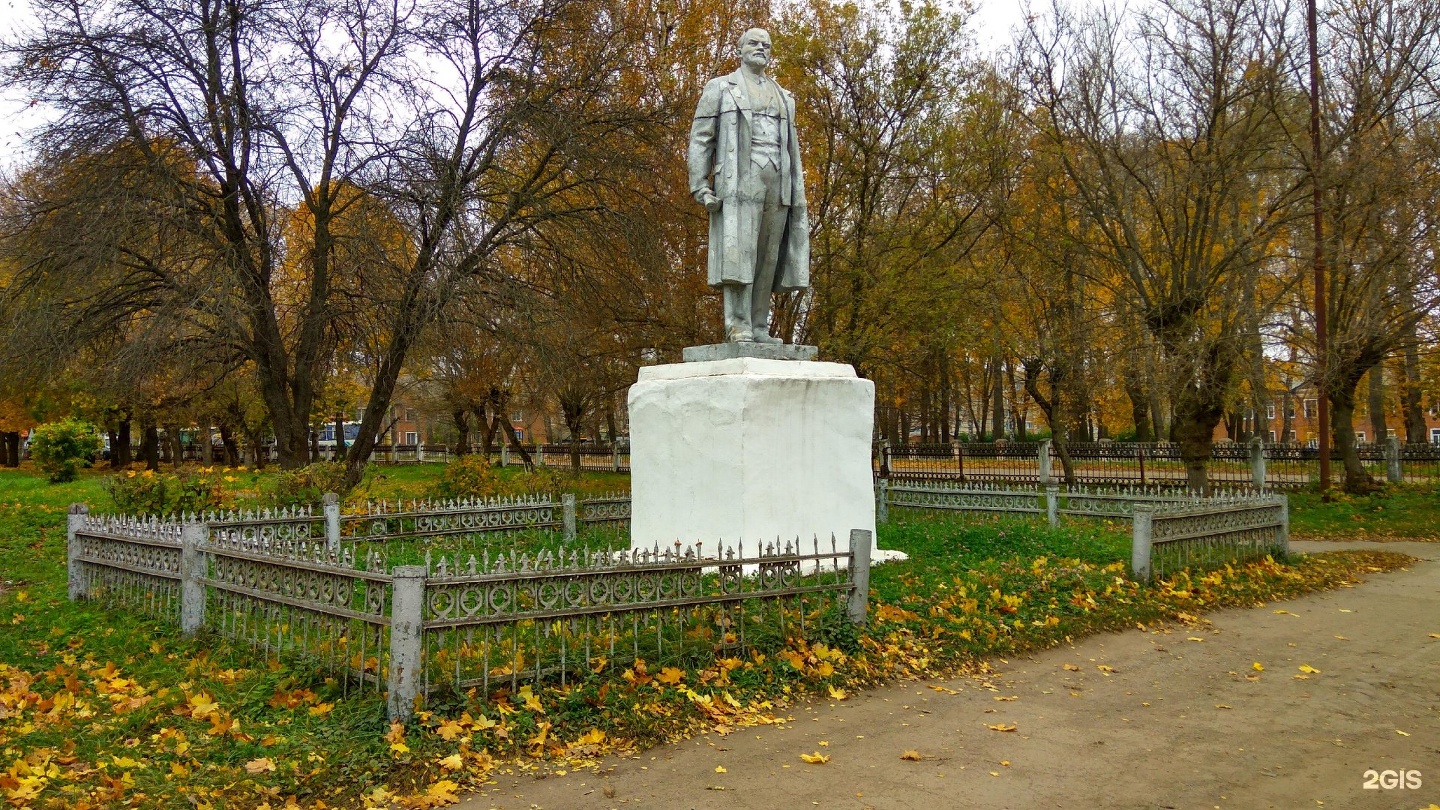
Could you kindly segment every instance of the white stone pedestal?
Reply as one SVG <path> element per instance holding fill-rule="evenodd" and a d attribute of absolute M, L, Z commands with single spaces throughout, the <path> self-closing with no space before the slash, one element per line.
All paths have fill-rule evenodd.
<path fill-rule="evenodd" d="M 842 363 L 739 358 L 644 367 L 628 396 L 632 476 L 632 549 L 672 548 L 677 539 L 688 545 L 700 540 L 707 550 L 743 540 L 747 550 L 762 542 L 802 540 L 807 551 L 816 535 L 827 552 L 833 533 L 837 549 L 848 550 L 851 529 L 876 530 L 871 461 L 874 385 Z M 894 559 L 894 554 L 875 553 L 873 560 Z"/>

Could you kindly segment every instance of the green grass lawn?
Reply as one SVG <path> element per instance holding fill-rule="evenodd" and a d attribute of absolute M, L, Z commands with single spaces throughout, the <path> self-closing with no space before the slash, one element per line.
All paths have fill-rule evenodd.
<path fill-rule="evenodd" d="M 1126 525 L 1068 523 L 1055 531 L 1032 521 L 970 519 L 897 509 L 878 537 L 881 546 L 908 552 L 911 560 L 877 567 L 872 572 L 870 623 L 866 627 L 807 639 L 778 640 L 767 652 L 674 668 L 601 669 L 583 683 L 516 694 L 454 696 L 447 705 L 425 706 L 410 726 L 389 725 L 381 696 L 349 688 L 310 664 L 276 659 L 208 634 L 183 639 L 171 625 L 65 598 L 65 515 L 68 504 L 84 501 L 99 513 L 110 509 L 103 471 L 87 471 L 74 483 L 51 486 L 26 468 L 0 471 L 0 798 L 18 808 L 231 807 L 443 806 L 460 790 L 483 784 L 495 770 L 541 759 L 554 768 L 590 767 L 606 752 L 650 745 L 701 729 L 768 722 L 808 695 L 841 700 L 856 689 L 890 679 L 955 673 L 997 655 L 1058 644 L 1087 633 L 1164 620 L 1189 621 L 1208 608 L 1254 604 L 1351 582 L 1410 560 L 1380 551 L 1322 555 L 1178 577 L 1148 587 L 1127 579 L 1128 533 Z M 1413 533 L 1436 514 L 1434 494 L 1403 490 L 1375 504 L 1295 498 L 1291 521 L 1299 526 L 1365 526 L 1367 535 Z M 411 465 L 373 469 L 357 497 L 422 498 L 441 465 Z M 236 506 L 262 505 L 272 472 L 227 471 L 226 496 Z M 563 485 L 586 494 L 628 488 L 626 476 L 588 474 Z"/>
<path fill-rule="evenodd" d="M 1318 492 L 1306 491 L 1290 494 L 1291 533 L 1293 538 L 1339 539 L 1403 539 L 1440 540 L 1440 485 L 1393 485 L 1371 495 L 1354 496 L 1333 489 L 1326 500 Z"/>

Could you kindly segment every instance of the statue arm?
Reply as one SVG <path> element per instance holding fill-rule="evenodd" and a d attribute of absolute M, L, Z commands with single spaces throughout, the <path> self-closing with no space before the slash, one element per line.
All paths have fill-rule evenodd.
<path fill-rule="evenodd" d="M 713 169 L 719 113 L 719 93 L 714 82 L 710 82 L 705 88 L 697 105 L 691 128 L 688 155 L 689 187 L 693 197 L 709 209 L 709 201 L 716 199 L 709 179 Z"/>

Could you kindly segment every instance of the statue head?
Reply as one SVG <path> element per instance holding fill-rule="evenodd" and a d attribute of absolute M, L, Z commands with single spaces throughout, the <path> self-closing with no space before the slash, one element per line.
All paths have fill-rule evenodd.
<path fill-rule="evenodd" d="M 751 28 L 743 33 L 738 42 L 737 50 L 742 63 L 750 68 L 763 71 L 769 63 L 772 50 L 772 44 L 770 36 L 766 30 L 759 28 Z"/>

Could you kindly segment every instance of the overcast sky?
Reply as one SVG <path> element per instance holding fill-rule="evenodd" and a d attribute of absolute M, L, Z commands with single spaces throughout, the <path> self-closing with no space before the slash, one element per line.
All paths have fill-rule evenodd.
<path fill-rule="evenodd" d="M 25 131 L 43 121 L 43 110 L 29 109 L 20 93 L 4 92 L 0 94 L 0 167 L 13 167 L 26 153 Z M 1018 0 L 979 0 L 977 12 L 972 22 L 972 29 L 981 48 L 987 51 L 993 50 L 1009 41 L 1009 30 L 1021 22 L 1022 16 Z M 8 40 L 14 37 L 17 31 L 33 22 L 33 17 L 28 0 L 0 0 L 0 36 Z"/>

